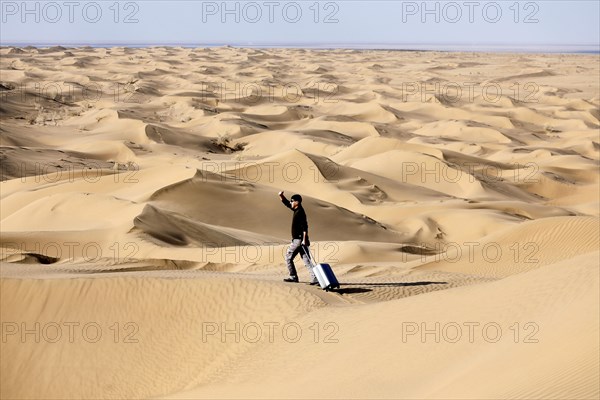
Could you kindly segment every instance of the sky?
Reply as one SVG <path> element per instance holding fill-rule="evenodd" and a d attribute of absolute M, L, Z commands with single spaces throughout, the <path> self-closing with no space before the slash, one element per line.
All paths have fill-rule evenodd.
<path fill-rule="evenodd" d="M 600 51 L 600 0 L 573 1 L 557 0 L 529 1 L 443 1 L 383 1 L 349 0 L 327 1 L 308 0 L 286 1 L 275 0 L 255 1 L 167 1 L 163 0 L 109 1 L 10 1 L 0 0 L 0 45 L 197 45 L 347 47 L 450 49 L 456 48 Z"/>

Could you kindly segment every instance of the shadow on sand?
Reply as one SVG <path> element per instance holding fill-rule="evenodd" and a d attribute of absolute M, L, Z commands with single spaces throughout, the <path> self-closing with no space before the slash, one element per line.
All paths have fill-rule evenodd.
<path fill-rule="evenodd" d="M 420 286 L 424 286 L 436 284 L 447 284 L 447 282 L 439 282 L 423 281 L 421 282 L 393 282 L 379 283 L 375 282 L 369 283 L 340 283 L 340 288 L 334 291 L 340 294 L 346 294 L 363 293 L 372 291 L 374 289 L 368 287 L 399 287 Z"/>

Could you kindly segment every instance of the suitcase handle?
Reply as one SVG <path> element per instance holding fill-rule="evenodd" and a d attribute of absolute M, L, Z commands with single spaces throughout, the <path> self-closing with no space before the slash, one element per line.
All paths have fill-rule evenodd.
<path fill-rule="evenodd" d="M 306 245 L 301 245 L 301 246 L 307 255 L 310 262 L 311 262 L 312 266 L 312 268 L 315 268 L 316 263 L 310 252 L 310 251 Z"/>

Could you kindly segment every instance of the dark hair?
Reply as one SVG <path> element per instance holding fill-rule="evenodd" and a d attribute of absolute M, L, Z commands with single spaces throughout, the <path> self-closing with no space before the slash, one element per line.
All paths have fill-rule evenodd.
<path fill-rule="evenodd" d="M 291 200 L 296 200 L 301 203 L 302 202 L 302 198 L 301 195 L 297 194 L 295 194 L 291 196 Z"/>

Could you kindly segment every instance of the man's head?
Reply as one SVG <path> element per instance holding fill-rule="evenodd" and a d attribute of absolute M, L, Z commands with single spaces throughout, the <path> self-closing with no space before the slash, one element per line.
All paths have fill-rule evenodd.
<path fill-rule="evenodd" d="M 296 208 L 301 205 L 302 199 L 301 195 L 297 194 L 295 194 L 291 196 L 291 204 L 292 208 Z"/>

